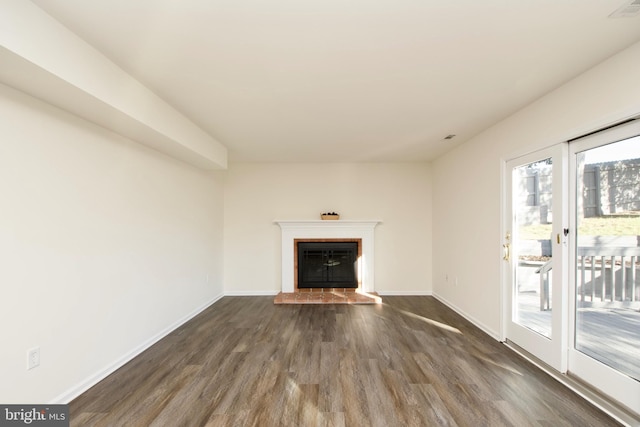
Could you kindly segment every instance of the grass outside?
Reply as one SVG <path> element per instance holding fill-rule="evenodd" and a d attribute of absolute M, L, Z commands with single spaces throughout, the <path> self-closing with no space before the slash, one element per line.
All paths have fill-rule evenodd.
<path fill-rule="evenodd" d="M 612 215 L 600 217 L 584 218 L 580 221 L 579 228 L 579 235 L 586 236 L 607 236 L 640 235 L 640 212 L 631 212 L 624 215 Z M 519 238 L 525 240 L 530 240 L 549 239 L 552 231 L 552 224 L 536 224 L 519 228 Z"/>

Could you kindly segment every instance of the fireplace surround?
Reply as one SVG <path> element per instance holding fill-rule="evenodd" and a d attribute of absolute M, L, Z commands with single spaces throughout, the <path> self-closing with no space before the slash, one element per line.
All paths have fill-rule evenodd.
<path fill-rule="evenodd" d="M 281 275 L 282 293 L 292 293 L 297 291 L 296 284 L 296 258 L 296 241 L 329 239 L 333 241 L 343 240 L 348 241 L 360 240 L 360 251 L 356 266 L 356 271 L 358 286 L 356 291 L 368 293 L 375 291 L 374 276 L 374 228 L 382 221 L 376 220 L 364 221 L 342 220 L 331 221 L 313 220 L 301 221 L 275 220 L 281 229 L 282 265 Z"/>

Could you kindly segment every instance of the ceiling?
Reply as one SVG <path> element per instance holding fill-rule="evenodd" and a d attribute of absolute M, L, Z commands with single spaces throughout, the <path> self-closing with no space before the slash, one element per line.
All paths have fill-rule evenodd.
<path fill-rule="evenodd" d="M 229 148 L 229 161 L 336 162 L 430 161 L 640 39 L 640 16 L 615 19 L 607 17 L 626 2 L 623 0 L 269 0 L 31 0 Z M 449 134 L 457 135 L 451 140 L 443 140 Z"/>

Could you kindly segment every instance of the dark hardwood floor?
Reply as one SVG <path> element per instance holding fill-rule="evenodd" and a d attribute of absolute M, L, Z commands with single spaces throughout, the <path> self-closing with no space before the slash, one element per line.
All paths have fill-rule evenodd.
<path fill-rule="evenodd" d="M 602 426 L 617 425 L 613 420 L 490 337 L 432 297 L 383 297 L 383 305 L 274 305 L 272 296 L 260 297 L 225 297 L 72 402 L 70 406 L 71 425 L 78 426 L 341 426 L 503 426 Z"/>

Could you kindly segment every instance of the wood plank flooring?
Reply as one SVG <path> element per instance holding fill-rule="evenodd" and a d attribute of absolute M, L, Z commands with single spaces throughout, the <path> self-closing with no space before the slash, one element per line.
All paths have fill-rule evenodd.
<path fill-rule="evenodd" d="M 72 402 L 70 412 L 71 426 L 434 426 L 604 426 L 617 425 L 613 420 L 488 336 L 432 297 L 384 297 L 382 305 L 273 305 L 273 297 L 225 297 Z"/>

